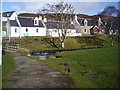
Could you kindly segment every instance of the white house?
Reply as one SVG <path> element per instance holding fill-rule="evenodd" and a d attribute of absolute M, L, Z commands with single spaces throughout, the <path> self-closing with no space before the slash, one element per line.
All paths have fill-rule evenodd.
<path fill-rule="evenodd" d="M 7 21 L 7 19 L 12 20 L 16 20 L 14 19 L 18 16 L 16 12 L 14 11 L 11 11 L 7 12 L 3 12 L 2 15 L 2 21 Z"/>
<path fill-rule="evenodd" d="M 74 25 L 69 23 L 68 25 L 68 23 L 64 23 L 55 21 L 46 21 L 45 23 L 47 34 L 48 36 L 57 37 L 59 36 L 59 32 L 61 37 L 62 31 L 63 30 L 65 30 L 67 34 L 67 36 L 81 36 L 81 33 L 77 32 L 76 27 L 75 29 Z"/>
<path fill-rule="evenodd" d="M 33 18 L 20 17 L 16 17 L 15 20 L 10 20 L 8 19 L 6 27 L 7 27 L 7 37 L 17 37 L 32 36 L 46 36 L 46 29 L 42 20 L 39 20 L 41 19 L 37 17 Z"/>

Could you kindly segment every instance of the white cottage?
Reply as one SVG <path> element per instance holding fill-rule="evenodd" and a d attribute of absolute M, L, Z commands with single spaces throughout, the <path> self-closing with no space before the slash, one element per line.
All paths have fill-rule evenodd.
<path fill-rule="evenodd" d="M 55 21 L 47 21 L 46 23 L 45 21 L 46 31 L 47 29 L 47 34 L 48 36 L 57 37 L 59 36 L 58 32 L 60 32 L 60 35 L 61 33 L 62 35 L 61 30 L 66 30 L 67 32 L 67 36 L 81 36 L 81 33 L 77 32 L 76 27 L 75 29 L 74 25 L 69 23 L 68 25 L 68 23 L 64 23 Z"/>
<path fill-rule="evenodd" d="M 14 19 L 18 16 L 16 12 L 14 11 L 11 11 L 7 12 L 3 12 L 2 15 L 2 21 L 7 21 L 7 19 L 12 20 L 16 20 Z"/>
<path fill-rule="evenodd" d="M 46 36 L 46 29 L 42 20 L 41 21 L 39 17 L 32 18 L 20 17 L 16 17 L 15 20 L 9 20 L 8 18 L 7 25 L 7 36 L 10 37 L 17 37 L 32 36 Z"/>

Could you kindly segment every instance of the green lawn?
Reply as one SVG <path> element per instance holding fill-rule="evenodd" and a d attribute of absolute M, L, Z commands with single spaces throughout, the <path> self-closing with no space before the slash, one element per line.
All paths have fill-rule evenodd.
<path fill-rule="evenodd" d="M 78 88 L 117 88 L 118 86 L 118 52 L 117 53 L 118 48 L 117 47 L 113 47 L 109 48 L 104 48 L 96 49 L 86 50 L 68 51 L 62 52 L 58 54 L 64 56 L 61 58 L 52 59 L 48 59 L 44 61 L 41 61 L 47 64 L 51 67 L 55 68 L 64 73 L 69 75 L 73 80 L 74 81 L 74 85 L 71 87 Z M 70 68 L 70 72 L 68 72 L 64 69 L 69 68 Z"/>
<path fill-rule="evenodd" d="M 2 65 L 0 65 L 0 90 L 2 87 Z"/>
<path fill-rule="evenodd" d="M 10 82 L 8 80 L 9 76 L 13 73 L 11 71 L 16 68 L 16 65 L 14 59 L 13 61 L 14 57 L 14 56 L 10 54 L 12 53 L 6 53 L 6 54 L 2 56 L 2 87 L 4 88 L 8 88 L 10 86 Z"/>

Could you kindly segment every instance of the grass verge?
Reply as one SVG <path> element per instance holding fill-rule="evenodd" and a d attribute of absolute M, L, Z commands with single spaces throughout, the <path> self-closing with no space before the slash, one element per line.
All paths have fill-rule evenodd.
<path fill-rule="evenodd" d="M 8 80 L 9 76 L 12 74 L 12 70 L 16 68 L 17 65 L 15 64 L 14 57 L 11 53 L 6 52 L 5 55 L 2 56 L 2 88 L 9 88 L 10 84 L 11 85 L 9 81 Z"/>

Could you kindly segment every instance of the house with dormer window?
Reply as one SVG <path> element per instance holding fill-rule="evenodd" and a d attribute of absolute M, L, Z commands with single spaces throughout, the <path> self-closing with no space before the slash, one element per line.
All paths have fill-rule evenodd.
<path fill-rule="evenodd" d="M 101 26 L 102 22 L 100 17 L 98 18 L 90 19 L 92 18 L 78 18 L 76 14 L 73 21 L 73 24 L 77 30 L 77 31 L 81 33 L 81 35 L 95 35 L 104 34 L 104 31 L 100 31 L 100 27 L 103 27 Z"/>
<path fill-rule="evenodd" d="M 44 24 L 40 17 L 29 18 L 23 17 L 16 17 L 15 20 L 10 20 L 8 19 L 6 27 L 7 27 L 7 37 L 17 37 L 32 36 L 46 36 L 46 29 Z"/>
<path fill-rule="evenodd" d="M 16 17 L 18 17 L 17 13 L 14 11 L 10 11 L 6 12 L 3 12 L 2 15 L 2 21 L 7 21 L 7 19 L 11 20 L 15 20 Z"/>

